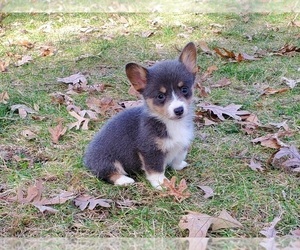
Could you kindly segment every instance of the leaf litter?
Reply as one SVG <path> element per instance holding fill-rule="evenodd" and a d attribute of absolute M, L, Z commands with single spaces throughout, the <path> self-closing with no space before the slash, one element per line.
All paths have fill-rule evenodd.
<path fill-rule="evenodd" d="M 226 210 L 222 210 L 220 214 L 216 217 L 205 214 L 200 213 L 191 211 L 186 215 L 182 216 L 179 223 L 179 227 L 182 229 L 188 229 L 189 231 L 189 237 L 206 237 L 208 232 L 209 228 L 211 228 L 213 232 L 219 230 L 219 229 L 238 228 L 243 227 L 241 223 L 232 217 Z"/>
<path fill-rule="evenodd" d="M 178 186 L 176 188 L 176 179 L 178 179 L 174 176 L 170 179 L 172 180 L 164 179 L 162 186 L 163 187 L 167 190 L 160 195 L 165 196 L 174 196 L 175 200 L 179 201 L 177 202 L 181 202 L 185 199 L 189 198 L 191 194 L 190 193 L 187 189 L 187 185 L 185 179 L 180 180 L 180 182 Z"/>

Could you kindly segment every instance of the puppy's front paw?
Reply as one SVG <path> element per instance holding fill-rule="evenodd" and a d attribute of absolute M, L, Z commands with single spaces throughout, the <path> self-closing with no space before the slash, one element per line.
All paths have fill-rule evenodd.
<path fill-rule="evenodd" d="M 133 179 L 124 175 L 121 175 L 123 176 L 119 176 L 121 177 L 117 179 L 114 183 L 114 185 L 125 186 L 129 185 L 135 182 Z"/>
<path fill-rule="evenodd" d="M 153 173 L 155 174 L 151 174 L 147 175 L 147 178 L 150 182 L 153 187 L 159 190 L 162 190 L 162 186 L 161 186 L 163 183 L 164 179 L 167 179 L 164 174 L 165 173 Z"/>
<path fill-rule="evenodd" d="M 184 161 L 183 161 L 179 164 L 174 164 L 173 163 L 172 168 L 176 170 L 181 170 L 188 166 L 188 163 Z"/>

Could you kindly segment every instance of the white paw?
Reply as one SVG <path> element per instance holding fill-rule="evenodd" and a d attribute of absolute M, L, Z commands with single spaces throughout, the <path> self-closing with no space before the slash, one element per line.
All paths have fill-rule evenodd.
<path fill-rule="evenodd" d="M 184 161 L 180 162 L 182 163 L 175 165 L 177 164 L 172 165 L 172 168 L 176 170 L 181 170 L 188 166 L 188 163 Z"/>
<path fill-rule="evenodd" d="M 162 190 L 162 186 L 161 186 L 163 183 L 164 179 L 167 179 L 164 174 L 165 173 L 157 173 L 148 175 L 147 174 L 147 178 L 153 187 L 159 190 Z"/>
<path fill-rule="evenodd" d="M 124 175 L 121 176 L 121 177 L 117 179 L 114 183 L 115 185 L 124 186 L 129 185 L 135 182 L 133 179 Z"/>

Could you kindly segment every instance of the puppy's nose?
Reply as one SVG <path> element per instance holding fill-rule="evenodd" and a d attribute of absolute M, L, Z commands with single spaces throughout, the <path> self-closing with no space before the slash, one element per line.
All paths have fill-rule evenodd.
<path fill-rule="evenodd" d="M 179 107 L 174 109 L 174 112 L 176 116 L 181 116 L 183 114 L 184 110 L 185 109 L 181 106 Z"/>

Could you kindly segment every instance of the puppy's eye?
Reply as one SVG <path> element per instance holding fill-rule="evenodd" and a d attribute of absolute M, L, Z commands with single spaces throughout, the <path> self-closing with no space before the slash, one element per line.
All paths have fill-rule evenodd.
<path fill-rule="evenodd" d="M 161 93 L 160 92 L 157 96 L 157 99 L 160 101 L 164 101 L 165 99 L 165 94 Z"/>
<path fill-rule="evenodd" d="M 188 88 L 187 87 L 183 87 L 182 86 L 181 91 L 184 95 L 188 94 Z"/>

